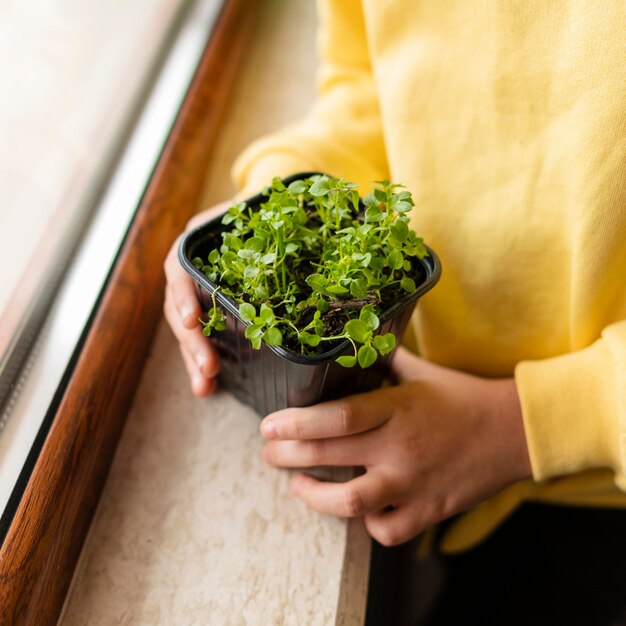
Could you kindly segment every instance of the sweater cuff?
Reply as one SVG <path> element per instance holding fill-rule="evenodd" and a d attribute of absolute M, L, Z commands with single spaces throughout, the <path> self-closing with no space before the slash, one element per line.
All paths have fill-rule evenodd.
<path fill-rule="evenodd" d="M 607 467 L 617 470 L 620 466 L 619 433 L 617 421 L 617 393 L 610 351 L 604 340 L 600 339 L 586 349 L 554 358 L 519 363 L 514 373 L 520 399 L 530 459 L 534 479 L 540 481 L 556 476 L 575 473 L 588 468 Z"/>

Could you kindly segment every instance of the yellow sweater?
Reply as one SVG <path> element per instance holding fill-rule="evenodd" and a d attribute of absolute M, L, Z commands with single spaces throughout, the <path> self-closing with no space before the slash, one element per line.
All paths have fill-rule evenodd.
<path fill-rule="evenodd" d="M 535 481 L 517 483 L 455 522 L 444 541 L 444 549 L 460 550 L 480 539 L 523 499 L 541 499 L 576 504 L 626 505 L 626 469 L 626 8 L 622 0 L 600 2 L 495 0 L 320 0 L 318 100 L 306 120 L 249 146 L 234 166 L 235 183 L 247 192 L 265 186 L 272 177 L 313 168 L 356 181 L 366 189 L 373 180 L 387 177 L 412 189 L 416 202 L 412 225 L 440 255 L 444 270 L 440 284 L 420 302 L 413 323 L 421 354 L 433 361 L 487 377 L 516 376 Z"/>

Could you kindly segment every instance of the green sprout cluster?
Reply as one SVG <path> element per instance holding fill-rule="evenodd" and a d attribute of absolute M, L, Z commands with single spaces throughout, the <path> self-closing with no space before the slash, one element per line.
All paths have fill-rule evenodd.
<path fill-rule="evenodd" d="M 378 180 L 372 192 L 366 195 L 361 206 L 356 184 L 322 174 L 286 185 L 276 177 L 265 191 L 267 200 L 256 210 L 241 202 L 231 206 L 221 220 L 226 229 L 207 259 L 196 258 L 193 262 L 222 292 L 237 304 L 241 319 L 247 323 L 245 334 L 255 349 L 260 349 L 262 341 L 271 346 L 286 346 L 303 354 L 319 353 L 345 339 L 352 343 L 355 353 L 337 358 L 340 365 L 368 367 L 395 348 L 394 334 L 377 335 L 384 297 L 416 291 L 414 258 L 422 258 L 428 254 L 422 240 L 409 227 L 408 213 L 414 205 L 410 192 L 398 185 Z M 225 328 L 225 318 L 213 295 L 213 306 L 208 312 L 203 331 L 206 336 Z"/>

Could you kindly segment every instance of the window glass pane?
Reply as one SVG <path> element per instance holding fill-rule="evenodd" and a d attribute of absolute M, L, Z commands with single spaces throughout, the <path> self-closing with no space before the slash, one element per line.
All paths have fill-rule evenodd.
<path fill-rule="evenodd" d="M 66 0 L 35 2 L 26 0 L 0 4 L 0 80 L 4 93 L 0 101 L 0 132 L 3 148 L 0 158 L 0 196 L 3 200 L 0 212 L 0 311 L 4 312 L 32 257 L 43 238 L 61 236 L 56 226 L 64 227 L 70 214 L 81 209 L 97 192 L 134 110 L 151 68 L 183 4 L 183 0 L 90 0 Z"/>
<path fill-rule="evenodd" d="M 71 0 L 28 1 L 0 4 L 0 84 L 6 87 L 0 100 L 0 132 L 4 150 L 0 152 L 0 302 L 0 515 L 3 510 L 80 336 L 115 257 L 219 13 L 224 0 L 93 0 L 86 2 Z M 0 542 L 6 521 L 7 511 L 0 519 Z"/>

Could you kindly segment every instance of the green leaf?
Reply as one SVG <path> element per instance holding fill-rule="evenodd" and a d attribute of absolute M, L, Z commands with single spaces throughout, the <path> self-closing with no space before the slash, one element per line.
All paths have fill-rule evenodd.
<path fill-rule="evenodd" d="M 312 334 L 307 332 L 300 332 L 298 335 L 298 339 L 300 342 L 310 346 L 315 347 L 319 345 L 321 337 L 316 334 Z"/>
<path fill-rule="evenodd" d="M 382 203 L 386 203 L 387 199 L 387 194 L 381 189 L 375 189 L 373 192 L 375 197 L 378 202 Z"/>
<path fill-rule="evenodd" d="M 252 250 L 255 252 L 262 252 L 264 248 L 264 243 L 262 239 L 258 237 L 254 236 L 246 240 L 244 247 L 247 250 Z"/>
<path fill-rule="evenodd" d="M 347 234 L 354 235 L 356 231 L 354 227 L 350 226 L 336 231 L 337 234 Z"/>
<path fill-rule="evenodd" d="M 411 210 L 412 206 L 409 202 L 405 201 L 401 201 L 395 206 L 395 210 L 400 213 L 405 213 Z"/>
<path fill-rule="evenodd" d="M 276 259 L 276 253 L 272 252 L 271 252 L 264 255 L 258 260 L 265 265 L 273 263 Z"/>
<path fill-rule="evenodd" d="M 232 250 L 235 252 L 241 249 L 243 245 L 240 238 L 230 233 L 229 233 L 224 236 L 224 246 L 228 249 Z"/>
<path fill-rule="evenodd" d="M 364 197 L 363 202 L 366 207 L 376 206 L 378 205 L 378 201 L 374 193 L 369 193 Z"/>
<path fill-rule="evenodd" d="M 414 293 L 416 289 L 416 287 L 415 283 L 413 279 L 405 276 L 406 277 L 402 278 L 401 283 L 400 283 L 402 288 L 409 293 Z"/>
<path fill-rule="evenodd" d="M 254 255 L 256 253 L 252 250 L 248 249 L 241 249 L 237 252 L 237 256 L 242 259 L 247 260 L 251 259 Z"/>
<path fill-rule="evenodd" d="M 311 185 L 309 192 L 312 196 L 316 197 L 320 197 L 325 195 L 329 193 L 329 188 L 327 179 L 322 178 Z"/>
<path fill-rule="evenodd" d="M 273 310 L 268 304 L 264 303 L 261 306 L 259 315 L 262 320 L 268 325 L 272 324 L 275 320 L 275 316 Z"/>
<path fill-rule="evenodd" d="M 217 263 L 220 257 L 220 253 L 216 248 L 209 253 L 208 257 L 208 261 L 213 264 Z"/>
<path fill-rule="evenodd" d="M 374 364 L 377 359 L 378 355 L 375 349 L 370 345 L 364 345 L 359 348 L 358 353 L 358 361 L 360 366 L 365 369 L 369 367 Z"/>
<path fill-rule="evenodd" d="M 291 183 L 288 187 L 288 191 L 292 194 L 297 194 L 304 193 L 308 188 L 307 184 L 304 181 L 298 180 Z"/>
<path fill-rule="evenodd" d="M 374 337 L 373 341 L 376 348 L 380 353 L 383 357 L 394 350 L 396 343 L 396 338 L 392 333 L 388 333 L 384 335 L 378 335 Z"/>
<path fill-rule="evenodd" d="M 263 336 L 263 331 L 262 326 L 256 324 L 252 324 L 247 326 L 244 334 L 246 338 L 251 340 L 254 339 L 259 339 Z"/>
<path fill-rule="evenodd" d="M 272 180 L 272 188 L 277 191 L 284 191 L 286 188 L 280 178 L 276 177 L 275 176 Z"/>
<path fill-rule="evenodd" d="M 378 206 L 371 206 L 366 210 L 365 215 L 365 219 L 368 223 L 383 221 L 384 217 L 383 213 Z"/>
<path fill-rule="evenodd" d="M 222 264 L 226 267 L 231 267 L 233 263 L 238 259 L 237 254 L 229 250 L 222 254 L 221 259 Z"/>
<path fill-rule="evenodd" d="M 290 242 L 292 243 L 287 243 L 285 247 L 285 252 L 288 254 L 296 253 L 299 248 L 298 244 L 294 243 Z"/>
<path fill-rule="evenodd" d="M 402 268 L 404 262 L 404 258 L 402 254 L 399 250 L 393 250 L 389 255 L 387 259 L 388 264 L 393 270 L 397 270 Z"/>
<path fill-rule="evenodd" d="M 341 366 L 349 368 L 354 366 L 355 365 L 357 360 L 355 356 L 349 356 L 345 355 L 347 356 L 342 356 L 337 358 L 336 361 Z"/>
<path fill-rule="evenodd" d="M 370 263 L 369 268 L 375 272 L 381 272 L 383 269 L 385 265 L 384 259 L 378 256 L 373 256 Z"/>
<path fill-rule="evenodd" d="M 380 324 L 379 318 L 375 314 L 371 305 L 365 305 L 361 310 L 359 318 L 362 321 L 367 325 L 369 329 L 373 331 L 377 330 Z"/>
<path fill-rule="evenodd" d="M 251 304 L 245 302 L 239 305 L 239 314 L 241 318 L 244 322 L 252 322 L 256 316 L 256 312 L 255 307 Z M 246 333 L 248 333 L 248 330 L 253 327 L 251 326 L 246 329 Z"/>
<path fill-rule="evenodd" d="M 292 218 L 294 225 L 304 226 L 308 221 L 308 217 L 305 211 L 299 206 L 294 213 Z"/>
<path fill-rule="evenodd" d="M 325 290 L 329 293 L 336 295 L 339 295 L 348 293 L 349 291 L 348 289 L 337 283 L 335 284 L 331 284 L 326 286 Z"/>
<path fill-rule="evenodd" d="M 394 238 L 400 242 L 406 241 L 409 232 L 409 228 L 406 222 L 398 220 L 391 225 L 390 231 Z"/>
<path fill-rule="evenodd" d="M 311 274 L 305 279 L 307 284 L 310 286 L 313 291 L 319 292 L 323 292 L 327 282 L 327 279 L 323 275 L 319 274 Z"/>
<path fill-rule="evenodd" d="M 274 326 L 267 329 L 263 335 L 263 338 L 268 345 L 273 346 L 280 346 L 282 343 L 282 334 L 280 330 Z"/>
<path fill-rule="evenodd" d="M 323 298 L 321 298 L 317 301 L 316 306 L 317 310 L 321 313 L 326 313 L 329 309 L 329 305 L 327 301 Z"/>
<path fill-rule="evenodd" d="M 365 343 L 371 335 L 371 332 L 367 324 L 361 320 L 354 319 L 347 322 L 344 327 L 344 332 L 354 341 L 360 343 Z"/>
<path fill-rule="evenodd" d="M 257 267 L 249 265 L 245 269 L 243 273 L 243 277 L 248 280 L 252 279 L 258 275 L 260 270 Z"/>
<path fill-rule="evenodd" d="M 255 296 L 258 300 L 266 300 L 270 297 L 269 296 L 266 286 L 261 283 L 256 286 L 256 287 L 254 292 Z"/>
<path fill-rule="evenodd" d="M 354 210 L 358 212 L 360 208 L 360 200 L 358 192 L 354 188 L 351 192 L 351 197 L 352 203 Z"/>
<path fill-rule="evenodd" d="M 356 298 L 364 298 L 367 294 L 367 282 L 362 278 L 352 279 L 352 281 L 350 284 L 350 293 Z"/>

